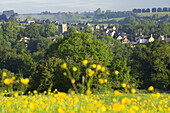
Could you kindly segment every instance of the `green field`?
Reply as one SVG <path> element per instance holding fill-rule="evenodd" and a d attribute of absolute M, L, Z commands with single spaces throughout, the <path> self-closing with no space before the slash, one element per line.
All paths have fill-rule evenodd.
<path fill-rule="evenodd" d="M 53 92 L 45 92 L 41 94 L 37 94 L 37 92 L 31 93 L 30 91 L 29 95 L 18 95 L 18 92 L 14 93 L 14 96 L 8 97 L 4 96 L 0 96 L 0 109 L 1 113 L 158 113 L 156 112 L 162 113 L 166 113 L 170 112 L 170 94 L 151 93 L 147 94 L 130 94 L 122 93 L 116 90 L 112 92 L 109 92 L 101 94 L 74 94 L 74 92 L 67 94 L 62 92 L 58 92 L 57 90 Z M 47 95 L 45 94 L 48 93 Z"/>
<path fill-rule="evenodd" d="M 153 13 L 137 13 L 137 16 L 141 17 L 152 16 L 156 14 L 157 15 L 160 17 L 167 15 L 170 16 L 170 12 L 155 12 Z"/>

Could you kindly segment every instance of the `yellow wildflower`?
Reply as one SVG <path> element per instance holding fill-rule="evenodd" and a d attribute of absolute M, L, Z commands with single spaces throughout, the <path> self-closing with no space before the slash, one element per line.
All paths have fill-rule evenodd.
<path fill-rule="evenodd" d="M 104 80 L 103 79 L 99 79 L 99 83 L 102 84 L 104 83 Z"/>
<path fill-rule="evenodd" d="M 6 104 L 7 107 L 11 106 L 12 103 L 9 101 L 7 101 Z"/>
<path fill-rule="evenodd" d="M 100 70 L 101 69 L 101 65 L 97 65 L 97 68 L 95 69 Z"/>
<path fill-rule="evenodd" d="M 118 75 L 119 73 L 120 72 L 116 70 L 115 73 L 115 75 Z"/>
<path fill-rule="evenodd" d="M 75 83 L 75 79 L 73 78 L 71 81 L 71 83 L 75 84 L 73 83 Z"/>
<path fill-rule="evenodd" d="M 11 83 L 10 79 L 8 78 L 7 77 L 4 81 L 5 84 L 8 85 Z"/>
<path fill-rule="evenodd" d="M 56 101 L 56 99 L 54 97 L 50 99 L 51 104 L 52 103 L 55 103 Z"/>
<path fill-rule="evenodd" d="M 90 90 L 86 90 L 86 94 L 88 94 L 88 95 L 92 93 Z"/>
<path fill-rule="evenodd" d="M 29 79 L 27 78 L 23 79 L 21 79 L 21 83 L 24 83 L 22 84 L 27 85 L 29 83 Z"/>
<path fill-rule="evenodd" d="M 18 93 L 16 93 L 18 92 L 14 93 L 14 97 L 18 98 L 16 97 L 18 97 Z"/>
<path fill-rule="evenodd" d="M 94 64 L 93 63 L 92 68 L 96 68 L 96 64 Z"/>
<path fill-rule="evenodd" d="M 104 82 L 107 83 L 107 79 L 105 79 Z"/>
<path fill-rule="evenodd" d="M 123 88 L 126 88 L 126 84 L 124 82 L 122 85 Z"/>
<path fill-rule="evenodd" d="M 152 87 L 151 85 L 148 89 L 149 91 L 153 91 L 154 89 L 153 85 Z"/>
<path fill-rule="evenodd" d="M 63 63 L 60 67 L 63 69 L 66 69 L 67 67 L 67 63 Z"/>
<path fill-rule="evenodd" d="M 105 67 L 102 67 L 101 70 L 103 72 L 105 72 Z"/>
<path fill-rule="evenodd" d="M 77 68 L 75 67 L 73 67 L 73 71 L 77 71 Z"/>
<path fill-rule="evenodd" d="M 133 87 L 133 89 L 131 89 L 131 93 L 134 93 L 132 94 L 136 93 L 136 91 Z"/>
<path fill-rule="evenodd" d="M 106 111 L 106 107 L 104 106 L 103 105 L 100 109 L 101 112 L 105 112 Z"/>
<path fill-rule="evenodd" d="M 82 62 L 84 65 L 85 67 L 87 65 L 88 61 L 89 60 L 83 60 Z"/>
<path fill-rule="evenodd" d="M 61 98 L 65 98 L 66 97 L 66 93 L 62 92 L 58 92 L 58 96 Z"/>
<path fill-rule="evenodd" d="M 9 113 L 13 112 L 15 110 L 13 108 L 9 108 Z"/>
<path fill-rule="evenodd" d="M 4 73 L 3 71 L 2 76 L 7 77 L 7 73 L 5 71 Z"/>

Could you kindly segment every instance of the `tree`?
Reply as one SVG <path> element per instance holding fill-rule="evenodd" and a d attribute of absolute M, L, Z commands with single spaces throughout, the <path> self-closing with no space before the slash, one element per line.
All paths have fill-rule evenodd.
<path fill-rule="evenodd" d="M 145 13 L 146 11 L 144 7 L 142 10 L 142 13 Z"/>
<path fill-rule="evenodd" d="M 11 44 L 15 43 L 15 41 L 19 40 L 20 36 L 20 30 L 17 23 L 15 22 L 10 22 L 6 23 L 2 23 L 1 27 L 2 25 L 2 31 L 3 37 L 6 41 L 11 43 Z"/>
<path fill-rule="evenodd" d="M 40 37 L 39 28 L 36 24 L 32 23 L 24 29 L 24 36 L 31 38 L 39 38 Z"/>
<path fill-rule="evenodd" d="M 90 26 L 86 25 L 84 28 L 83 32 L 87 33 L 92 34 L 92 30 Z"/>
<path fill-rule="evenodd" d="M 62 60 L 58 58 L 53 57 L 46 60 L 43 60 L 36 65 L 36 69 L 35 70 L 37 71 L 33 71 L 31 75 L 30 86 L 31 84 L 30 90 L 36 90 L 41 91 L 39 92 L 51 90 L 58 89 L 58 91 L 66 91 L 64 92 L 68 91 L 69 88 L 71 88 L 71 84 L 69 80 L 70 79 L 68 79 L 64 76 L 62 71 L 60 67 L 61 63 L 63 62 Z"/>
<path fill-rule="evenodd" d="M 0 15 L 0 22 L 5 21 L 6 23 L 7 19 L 7 18 L 5 14 L 1 14 L 3 15 Z"/>
<path fill-rule="evenodd" d="M 45 51 L 48 47 L 50 44 L 50 40 L 46 39 L 48 38 L 40 37 L 42 38 L 32 38 L 28 44 L 28 48 L 26 49 L 30 50 L 31 53 L 38 52 L 45 52 Z"/>
<path fill-rule="evenodd" d="M 152 12 L 156 12 L 156 8 L 152 8 Z"/>
<path fill-rule="evenodd" d="M 105 65 L 109 65 L 112 60 L 112 54 L 109 49 L 104 43 L 99 40 L 92 40 L 92 38 L 90 34 L 86 33 L 72 33 L 70 34 L 65 36 L 63 40 L 62 40 L 57 43 L 53 43 L 49 48 L 46 53 L 46 57 L 57 57 L 65 60 L 68 59 L 72 59 L 73 61 L 78 63 L 85 59 L 86 56 L 90 56 L 91 57 L 95 60 L 104 62 Z"/>
<path fill-rule="evenodd" d="M 9 17 L 8 21 L 14 22 L 15 20 L 16 22 L 16 16 L 19 14 L 15 13 Z"/>
<path fill-rule="evenodd" d="M 47 23 L 48 24 L 44 24 L 39 27 L 40 35 L 47 38 L 47 37 L 54 36 L 57 34 L 57 30 L 56 26 L 52 23 L 51 24 Z"/>
<path fill-rule="evenodd" d="M 164 7 L 163 10 L 163 12 L 168 12 L 168 8 L 166 7 Z"/>
<path fill-rule="evenodd" d="M 132 69 L 131 74 L 133 78 L 136 78 L 136 81 L 139 81 L 140 88 L 147 88 L 152 85 L 160 89 L 164 89 L 168 88 L 170 84 L 169 80 L 170 76 L 170 53 L 167 51 L 170 51 L 170 47 L 169 47 L 167 42 L 157 40 L 151 43 L 147 43 L 146 45 L 138 45 L 135 47 L 131 57 L 132 59 L 131 63 Z"/>
<path fill-rule="evenodd" d="M 101 14 L 101 8 L 99 8 L 95 11 L 94 12 L 96 15 Z"/>
<path fill-rule="evenodd" d="M 147 8 L 145 12 L 150 12 L 150 8 Z"/>
<path fill-rule="evenodd" d="M 162 8 L 158 8 L 157 11 L 158 12 L 162 12 Z"/>

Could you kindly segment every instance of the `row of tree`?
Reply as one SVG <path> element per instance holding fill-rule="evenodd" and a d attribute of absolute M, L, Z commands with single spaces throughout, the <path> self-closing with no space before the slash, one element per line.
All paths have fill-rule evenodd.
<path fill-rule="evenodd" d="M 151 8 L 153 9 L 148 8 L 144 9 L 146 8 L 140 9 L 136 9 L 136 8 L 132 10 L 132 12 L 137 13 L 142 13 L 155 12 L 170 12 L 170 8 L 166 7 L 162 8 Z"/>

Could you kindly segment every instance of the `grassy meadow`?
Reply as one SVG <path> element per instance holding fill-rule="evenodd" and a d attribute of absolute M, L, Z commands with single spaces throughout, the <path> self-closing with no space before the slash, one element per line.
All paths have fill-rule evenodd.
<path fill-rule="evenodd" d="M 3 113 L 158 113 L 156 112 L 162 113 L 166 113 L 170 112 L 170 95 L 168 94 L 152 93 L 145 94 L 121 93 L 120 91 L 116 90 L 112 92 L 108 92 L 101 94 L 76 94 L 72 91 L 69 95 L 63 92 L 58 92 L 56 88 L 55 92 L 45 91 L 42 93 L 37 94 L 37 91 L 29 92 L 28 93 L 30 94 L 26 95 L 18 95 L 17 91 L 12 95 L 14 96 L 7 97 L 9 96 L 3 96 L 4 92 L 0 97 L 0 112 Z"/>

